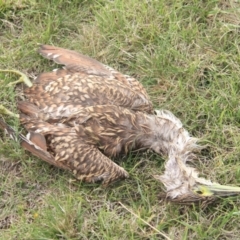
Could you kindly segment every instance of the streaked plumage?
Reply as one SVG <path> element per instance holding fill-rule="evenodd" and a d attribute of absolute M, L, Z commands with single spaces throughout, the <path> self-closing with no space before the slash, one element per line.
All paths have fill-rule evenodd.
<path fill-rule="evenodd" d="M 190 136 L 188 132 L 183 128 L 181 121 L 170 112 L 165 110 L 154 111 L 150 100 L 144 88 L 136 79 L 123 74 L 88 57 L 72 51 L 47 45 L 42 45 L 39 51 L 43 56 L 65 66 L 65 68 L 42 74 L 37 77 L 32 86 L 24 90 L 25 101 L 18 101 L 18 108 L 20 112 L 20 120 L 29 133 L 26 138 L 20 134 L 22 146 L 45 161 L 55 166 L 72 171 L 76 178 L 89 182 L 101 181 L 105 184 L 128 177 L 128 173 L 110 159 L 133 150 L 151 149 L 157 153 L 168 156 L 164 174 L 155 177 L 165 185 L 168 198 L 173 201 L 186 203 L 201 200 L 211 199 L 216 195 L 225 196 L 238 193 L 240 189 L 226 187 L 198 177 L 197 171 L 186 164 L 193 159 L 193 152 L 199 149 L 196 143 L 197 139 Z M 0 126 L 6 130 L 10 135 L 14 135 L 13 130 L 7 126 L 4 122 L 0 121 Z"/>

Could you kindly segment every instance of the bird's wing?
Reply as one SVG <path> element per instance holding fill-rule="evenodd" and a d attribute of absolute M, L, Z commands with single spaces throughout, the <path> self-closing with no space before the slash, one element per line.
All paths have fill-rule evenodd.
<path fill-rule="evenodd" d="M 111 71 L 110 71 L 102 64 L 96 60 L 84 55 L 71 50 L 66 49 L 48 45 L 41 45 L 38 51 L 44 57 L 48 59 L 50 59 L 59 64 L 65 65 L 68 70 L 72 72 L 84 72 L 88 74 L 90 74 L 102 76 L 112 76 Z"/>
<path fill-rule="evenodd" d="M 101 182 L 106 185 L 111 182 L 128 177 L 128 173 L 121 167 L 119 166 L 104 155 L 95 147 L 84 142 L 84 139 L 80 138 L 73 128 L 66 128 L 62 125 L 53 125 L 40 120 L 26 117 L 26 122 L 25 126 L 28 131 L 31 132 L 31 135 L 38 134 L 42 136 L 46 139 L 46 144 L 48 147 L 49 154 L 53 155 L 53 160 L 56 166 L 60 165 L 71 171 L 76 178 L 88 182 Z"/>
<path fill-rule="evenodd" d="M 50 134 L 64 134 L 65 136 L 69 136 L 73 134 L 72 131 L 87 144 L 92 145 L 104 152 L 104 154 L 110 157 L 114 157 L 122 153 L 126 153 L 131 149 L 144 147 L 137 145 L 138 141 L 140 143 L 139 139 L 144 138 L 144 134 L 152 134 L 148 128 L 142 132 L 144 126 L 143 122 L 146 117 L 141 111 L 136 113 L 128 109 L 113 105 L 99 105 L 81 108 L 77 112 L 73 113 L 67 118 L 62 118 L 60 122 L 59 119 L 54 119 L 53 116 L 48 117 L 48 123 L 43 118 L 47 116 L 47 113 L 42 118 L 42 111 L 32 104 L 28 102 L 20 102 L 18 106 L 21 111 L 20 118 L 22 124 L 29 132 L 40 132 L 45 135 Z"/>
<path fill-rule="evenodd" d="M 148 127 L 145 132 L 144 127 L 144 123 L 140 120 L 144 120 L 145 116 L 144 113 L 138 112 L 136 113 L 130 110 L 118 106 L 110 105 L 98 105 L 95 106 L 84 108 L 78 112 L 79 113 L 67 120 L 68 125 L 74 127 L 78 135 L 85 140 L 88 144 L 93 145 L 97 147 L 103 151 L 107 156 L 114 157 L 122 153 L 126 154 L 131 150 L 135 149 L 139 149 L 142 147 L 140 139 L 145 138 L 147 134 L 152 134 Z"/>
<path fill-rule="evenodd" d="M 59 119 L 72 116 L 70 115 L 84 107 L 99 105 L 113 105 L 120 106 L 131 109 L 135 111 L 144 111 L 150 113 L 152 112 L 152 106 L 141 93 L 134 92 L 133 90 L 122 83 L 98 76 L 92 75 L 87 75 L 84 73 L 75 73 L 72 75 L 66 75 L 63 77 L 58 78 L 55 72 L 51 74 L 42 75 L 43 79 L 42 83 L 39 76 L 39 83 L 35 83 L 32 87 L 24 89 L 25 96 L 29 102 L 37 106 L 41 112 L 46 114 L 46 118 L 42 118 L 46 120 L 52 118 Z M 22 112 L 26 111 L 26 107 L 21 107 L 21 103 L 19 103 L 19 108 Z M 50 81 L 50 77 L 55 80 Z"/>
<path fill-rule="evenodd" d="M 51 139 L 49 139 L 50 143 L 50 147 L 55 153 L 55 161 L 60 162 L 65 165 L 66 164 L 71 170 L 74 175 L 77 179 L 82 180 L 86 182 L 101 182 L 105 185 L 109 184 L 108 183 L 128 177 L 128 173 L 121 167 L 119 166 L 104 155 L 95 147 L 93 145 L 89 145 L 83 142 L 83 140 L 78 137 L 77 134 L 71 136 L 59 135 L 61 136 L 52 135 Z"/>
<path fill-rule="evenodd" d="M 133 146 L 137 139 L 142 136 L 139 133 L 140 123 L 135 119 L 138 115 L 143 113 L 139 112 L 136 115 L 134 112 L 124 108 L 113 105 L 99 105 L 82 108 L 79 108 L 77 112 L 72 112 L 69 116 L 64 118 L 62 117 L 60 122 L 52 113 L 44 113 L 36 106 L 26 101 L 18 102 L 18 107 L 21 111 L 20 118 L 21 124 L 26 128 L 28 132 L 37 132 L 45 135 L 52 134 L 63 134 L 67 136 L 71 135 L 69 131 L 74 129 L 79 137 L 86 143 L 102 150 L 108 157 L 114 157 L 118 155 L 122 152 L 127 153 Z"/>
<path fill-rule="evenodd" d="M 57 63 L 65 65 L 68 73 L 81 72 L 90 75 L 94 75 L 106 77 L 110 77 L 113 80 L 120 81 L 125 85 L 129 87 L 134 91 L 144 96 L 151 106 L 151 102 L 148 95 L 145 90 L 141 83 L 134 78 L 123 74 L 117 71 L 112 68 L 101 63 L 96 60 L 89 57 L 81 54 L 74 51 L 61 48 L 48 45 L 41 45 L 39 49 L 39 53 L 46 58 L 53 60 Z"/>

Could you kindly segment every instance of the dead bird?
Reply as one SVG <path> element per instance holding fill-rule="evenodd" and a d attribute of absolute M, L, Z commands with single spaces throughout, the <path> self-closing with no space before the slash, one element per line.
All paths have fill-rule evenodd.
<path fill-rule="evenodd" d="M 111 158 L 136 150 L 151 149 L 157 153 L 168 157 L 163 175 L 154 177 L 163 183 L 166 189 L 167 198 L 171 201 L 182 203 L 188 203 L 198 201 L 211 201 L 217 197 L 235 195 L 240 192 L 240 188 L 221 185 L 199 177 L 197 170 L 187 164 L 193 160 L 194 152 L 199 149 L 196 138 L 190 136 L 187 130 L 183 128 L 181 121 L 168 110 L 154 110 L 152 103 L 143 86 L 134 78 L 123 74 L 93 59 L 70 50 L 47 45 L 42 45 L 38 51 L 41 55 L 65 66 L 50 73 L 42 73 L 31 83 L 23 73 L 21 80 L 28 86 L 24 91 L 25 100 L 18 102 L 19 115 L 20 121 L 28 132 L 26 137 L 20 134 L 19 138 L 22 146 L 36 156 L 57 167 L 71 171 L 77 179 L 89 182 L 101 182 L 106 185 L 114 181 L 128 177 L 128 173 L 121 167 L 112 161 Z M 12 137 L 16 138 L 15 131 L 2 120 L 0 120 L 0 127 L 6 131 Z M 2 106 L 0 106 L 2 113 L 13 114 Z"/>

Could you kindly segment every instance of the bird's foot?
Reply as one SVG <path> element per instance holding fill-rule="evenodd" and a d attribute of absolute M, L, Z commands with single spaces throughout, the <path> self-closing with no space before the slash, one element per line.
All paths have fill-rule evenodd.
<path fill-rule="evenodd" d="M 32 83 L 27 76 L 23 73 L 17 70 L 7 70 L 9 69 L 4 70 L 0 69 L 0 72 L 13 73 L 18 75 L 21 77 L 16 81 L 12 82 L 7 85 L 8 86 L 16 85 L 18 83 L 23 82 L 29 87 L 33 86 L 32 85 Z"/>
<path fill-rule="evenodd" d="M 0 72 L 7 73 L 13 73 L 18 75 L 21 77 L 16 81 L 12 82 L 7 85 L 7 86 L 11 86 L 21 82 L 23 82 L 29 87 L 33 86 L 32 85 L 32 84 L 28 77 L 23 73 L 17 70 L 10 70 L 8 69 L 4 70 L 0 69 Z M 12 112 L 6 108 L 2 105 L 0 105 L 0 114 L 3 115 L 8 115 L 14 117 L 19 118 L 19 115 Z"/>
<path fill-rule="evenodd" d="M 19 114 L 16 114 L 12 112 L 6 108 L 2 105 L 0 105 L 0 114 L 4 115 L 8 115 L 14 117 L 19 118 Z"/>

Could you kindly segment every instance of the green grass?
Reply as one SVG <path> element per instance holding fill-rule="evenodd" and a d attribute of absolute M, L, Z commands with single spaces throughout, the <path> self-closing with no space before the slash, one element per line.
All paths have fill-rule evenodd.
<path fill-rule="evenodd" d="M 0 0 L 0 69 L 17 69 L 33 77 L 42 72 L 53 69 L 56 65 L 40 57 L 36 51 L 38 43 L 50 44 L 75 50 L 93 57 L 100 61 L 136 78 L 143 83 L 152 99 L 155 107 L 168 109 L 180 118 L 192 135 L 201 138 L 206 147 L 199 155 L 195 165 L 202 175 L 222 184 L 240 185 L 240 109 L 239 101 L 240 85 L 239 81 L 240 71 L 240 40 L 239 36 L 240 18 L 240 1 L 195 1 L 160 1 L 121 0 L 111 1 L 76 0 L 70 1 L 56 0 L 48 1 L 20 0 L 16 1 Z M 130 178 L 105 189 L 97 185 L 77 182 L 66 172 L 52 167 L 20 149 L 19 145 L 6 138 L 1 131 L 0 141 L 0 239 L 72 239 L 164 239 L 161 235 L 125 209 L 119 202 L 125 206 L 158 230 L 173 239 L 239 239 L 240 225 L 239 211 L 240 205 L 240 198 L 224 199 L 203 209 L 201 206 L 182 206 L 166 203 L 159 198 L 163 190 L 162 185 L 153 179 L 153 175 L 162 171 L 164 160 L 151 152 L 127 157 L 122 164 L 130 174 Z M 0 103 L 16 112 L 16 96 L 21 94 L 21 90 L 6 86 L 8 82 L 16 80 L 15 75 L 0 73 Z M 5 117 L 6 121 L 18 130 L 23 131 L 17 120 Z"/>

